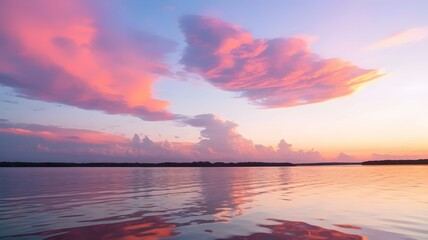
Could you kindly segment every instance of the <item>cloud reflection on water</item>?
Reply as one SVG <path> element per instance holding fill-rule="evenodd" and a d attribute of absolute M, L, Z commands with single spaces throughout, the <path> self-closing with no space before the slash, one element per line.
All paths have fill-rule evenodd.
<path fill-rule="evenodd" d="M 148 240 L 155 240 L 172 237 L 181 234 L 174 229 L 188 224 L 179 224 L 169 223 L 158 216 L 150 216 L 141 219 L 115 223 L 94 225 L 79 227 L 45 231 L 33 234 L 23 235 L 17 235 L 14 237 L 32 236 L 36 235 L 44 237 L 49 240 L 70 240 L 75 239 L 84 240 L 101 239 L 110 240 L 114 239 L 131 240 L 141 239 Z M 329 240 L 366 240 L 366 237 L 323 228 L 302 222 L 296 222 L 283 220 L 271 219 L 275 224 L 259 226 L 269 229 L 271 233 L 260 232 L 256 232 L 246 236 L 231 236 L 227 238 L 217 239 L 220 240 L 264 240 L 268 239 L 273 240 L 304 240 L 308 239 Z M 212 229 L 206 229 L 204 233 L 213 233 Z"/>

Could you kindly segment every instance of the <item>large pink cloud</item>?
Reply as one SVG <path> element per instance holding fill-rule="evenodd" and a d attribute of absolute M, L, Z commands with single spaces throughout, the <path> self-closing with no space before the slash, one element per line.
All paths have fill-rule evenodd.
<path fill-rule="evenodd" d="M 103 2 L 95 4 L 84 1 L 53 1 L 33 0 L 23 1 L 5 0 L 0 2 L 0 83 L 12 87 L 26 97 L 71 105 L 86 109 L 100 110 L 113 114 L 130 114 L 146 120 L 162 120 L 174 118 L 172 114 L 165 110 L 169 103 L 153 97 L 152 85 L 158 77 L 170 75 L 168 67 L 164 62 L 165 55 L 174 49 L 175 43 L 123 25 L 119 28 L 113 15 L 106 14 L 102 7 L 95 9 L 93 5 L 104 6 Z"/>
<path fill-rule="evenodd" d="M 181 62 L 188 71 L 199 74 L 212 84 L 221 89 L 240 93 L 242 97 L 246 97 L 253 103 L 267 108 L 286 107 L 320 102 L 348 95 L 352 93 L 364 84 L 381 76 L 377 70 L 360 68 L 349 62 L 336 58 L 322 58 L 311 51 L 304 40 L 297 38 L 256 39 L 248 32 L 238 26 L 216 18 L 192 15 L 181 18 L 180 26 L 186 38 L 187 46 Z"/>

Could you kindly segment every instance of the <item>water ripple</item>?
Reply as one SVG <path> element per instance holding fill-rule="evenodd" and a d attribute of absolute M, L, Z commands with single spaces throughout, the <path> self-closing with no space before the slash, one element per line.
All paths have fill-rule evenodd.
<path fill-rule="evenodd" d="M 428 239 L 428 210 L 427 193 L 428 167 L 399 166 L 395 167 L 347 166 L 315 167 L 232 168 L 118 168 L 0 169 L 0 238 L 25 239 L 94 239 L 94 231 L 105 239 L 179 239 L 256 239 L 262 236 L 280 239 L 302 239 L 308 231 L 314 236 L 321 233 L 325 236 L 348 237 L 347 239 L 384 239 Z M 317 229 L 313 233 L 307 229 Z"/>

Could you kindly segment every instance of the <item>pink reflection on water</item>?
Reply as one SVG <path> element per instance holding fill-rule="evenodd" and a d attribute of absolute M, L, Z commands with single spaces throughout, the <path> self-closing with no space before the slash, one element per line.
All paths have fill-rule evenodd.
<path fill-rule="evenodd" d="M 44 231 L 33 235 L 49 236 L 44 239 L 55 240 L 72 240 L 77 239 L 82 240 L 105 239 L 110 239 L 133 240 L 137 239 L 152 240 L 157 240 L 162 238 L 171 237 L 177 234 L 172 230 L 176 227 L 174 224 L 165 222 L 160 218 L 156 216 L 152 216 L 136 220 L 117 223 L 94 225 L 79 227 Z"/>
<path fill-rule="evenodd" d="M 0 209 L 6 213 L 1 228 L 6 238 L 21 233 L 18 237 L 37 236 L 48 239 L 157 239 L 170 238 L 175 240 L 192 239 L 204 239 L 208 240 L 223 239 L 231 240 L 244 239 L 390 239 L 398 240 L 415 239 L 425 239 L 428 233 L 426 229 L 426 181 L 428 167 L 333 167 L 253 168 L 237 168 L 123 169 L 32 169 L 32 173 L 20 168 L 21 174 L 14 174 L 15 178 L 6 178 L 4 186 L 14 186 L 13 191 L 3 188 L 8 195 Z M 30 186 L 38 186 L 37 192 Z M 39 177 L 34 176 L 36 170 Z"/>
<path fill-rule="evenodd" d="M 280 224 L 270 225 L 259 225 L 266 228 L 271 229 L 272 233 L 254 233 L 248 236 L 236 236 L 220 240 L 312 240 L 310 239 L 317 240 L 367 240 L 366 236 L 360 236 L 352 234 L 349 234 L 334 230 L 327 229 L 301 222 L 287 221 L 283 220 L 271 219 Z"/>
<path fill-rule="evenodd" d="M 17 235 L 13 237 L 28 236 L 32 236 L 36 235 L 43 236 L 50 240 L 70 240 L 77 239 L 81 240 L 102 239 L 109 239 L 134 240 L 138 239 L 151 240 L 156 240 L 175 236 L 181 233 L 173 230 L 177 227 L 189 225 L 189 223 L 174 224 L 166 222 L 157 216 L 150 216 L 141 219 L 123 222 L 61 229 L 52 230 L 26 235 Z M 320 227 L 301 222 L 290 221 L 274 219 L 269 219 L 277 224 L 259 225 L 270 230 L 270 233 L 260 232 L 253 233 L 247 236 L 231 236 L 227 238 L 217 239 L 218 240 L 267 240 L 265 239 L 283 240 L 368 240 L 365 236 L 354 235 Z M 206 229 L 204 233 L 213 233 L 212 229 Z"/>

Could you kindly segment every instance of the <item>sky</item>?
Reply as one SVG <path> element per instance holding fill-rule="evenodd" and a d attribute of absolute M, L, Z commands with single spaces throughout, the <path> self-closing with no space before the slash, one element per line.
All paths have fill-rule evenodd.
<path fill-rule="evenodd" d="M 113 161 L 117 162 L 216 161 L 317 162 L 428 158 L 428 81 L 426 71 L 428 67 L 428 2 L 421 0 L 329 1 L 255 1 L 147 1 L 125 0 L 97 1 L 3 0 L 0 4 L 0 161 L 69 161 L 80 162 Z"/>

